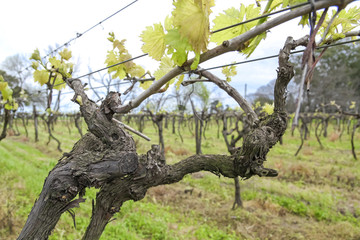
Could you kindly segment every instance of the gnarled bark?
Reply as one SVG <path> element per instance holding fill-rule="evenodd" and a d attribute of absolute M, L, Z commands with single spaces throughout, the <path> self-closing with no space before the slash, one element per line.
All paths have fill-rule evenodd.
<path fill-rule="evenodd" d="M 258 125 L 245 136 L 241 149 L 230 156 L 222 155 L 194 155 L 173 165 L 167 165 L 162 157 L 159 146 L 155 145 L 144 155 L 139 156 L 136 152 L 135 143 L 132 137 L 119 125 L 112 121 L 114 110 L 121 104 L 118 93 L 111 92 L 99 107 L 87 97 L 80 80 L 68 80 L 68 84 L 75 90 L 74 102 L 79 95 L 81 100 L 80 110 L 90 131 L 76 143 L 70 153 L 65 153 L 46 179 L 41 194 L 36 202 L 18 239 L 47 239 L 62 214 L 85 200 L 83 198 L 86 187 L 96 187 L 100 189 L 96 197 L 96 202 L 89 225 L 83 239 L 99 239 L 107 224 L 115 213 L 119 211 L 124 202 L 130 200 L 138 201 L 143 198 L 150 187 L 178 182 L 187 174 L 202 171 L 209 171 L 217 175 L 233 178 L 239 176 L 246 179 L 254 175 L 263 176 L 276 176 L 277 172 L 272 169 L 264 168 L 263 164 L 270 149 L 283 135 L 287 125 L 287 115 L 284 111 L 285 101 L 285 89 L 293 74 L 293 70 L 287 61 L 291 49 L 297 46 L 297 42 L 289 38 L 286 43 L 286 47 L 282 51 L 275 92 L 275 114 L 259 120 Z M 78 199 L 72 200 L 78 195 Z"/>

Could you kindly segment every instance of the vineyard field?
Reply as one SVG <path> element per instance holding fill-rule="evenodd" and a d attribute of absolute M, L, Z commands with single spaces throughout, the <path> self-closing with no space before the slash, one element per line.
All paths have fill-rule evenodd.
<path fill-rule="evenodd" d="M 277 144 L 268 155 L 266 166 L 279 170 L 279 176 L 274 178 L 253 177 L 241 182 L 241 196 L 245 207 L 231 210 L 234 198 L 234 180 L 203 172 L 188 175 L 179 183 L 151 188 L 144 199 L 138 202 L 127 201 L 106 228 L 101 238 L 105 240 L 120 239 L 269 239 L 360 239 L 360 161 L 354 159 L 351 153 L 350 135 L 345 132 L 341 135 L 334 126 L 329 126 L 327 138 L 321 137 L 323 149 L 318 143 L 312 130 L 298 155 L 294 156 L 300 144 L 299 132 L 295 130 L 294 137 L 288 129 L 283 138 L 283 145 Z M 57 149 L 57 144 L 52 140 L 47 146 L 48 136 L 44 124 L 39 124 L 39 142 L 35 142 L 32 121 L 27 124 L 28 138 L 19 120 L 18 124 L 19 136 L 9 136 L 0 142 L 0 239 L 8 240 L 16 238 L 20 232 L 49 172 L 63 155 Z M 50 239 L 54 240 L 71 239 L 81 239 L 90 220 L 92 205 L 97 190 L 93 188 L 86 191 L 86 201 L 80 204 L 80 208 L 74 208 L 76 227 L 70 214 L 63 214 Z M 195 142 L 192 130 L 188 125 L 181 127 L 183 143 L 177 133 L 173 135 L 170 123 L 164 130 L 166 161 L 171 164 L 195 154 Z M 202 143 L 202 154 L 228 154 L 223 137 L 218 131 L 218 127 L 213 120 L 209 125 Z M 68 127 L 66 121 L 58 120 L 54 127 L 53 133 L 61 142 L 61 148 L 68 153 L 80 136 L 74 125 Z M 148 121 L 143 132 L 153 140 L 149 142 L 134 135 L 139 153 L 146 153 L 153 144 L 158 144 L 158 136 L 152 123 Z M 360 157 L 360 134 L 359 129 L 355 135 L 355 144 L 356 154 Z M 136 124 L 130 122 L 129 125 L 136 129 Z M 84 133 L 86 124 L 82 123 Z"/>

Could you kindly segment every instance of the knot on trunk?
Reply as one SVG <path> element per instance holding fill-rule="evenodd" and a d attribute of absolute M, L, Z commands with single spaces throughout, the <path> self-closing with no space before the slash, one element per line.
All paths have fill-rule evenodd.
<path fill-rule="evenodd" d="M 114 92 L 110 92 L 102 103 L 100 107 L 100 110 L 105 114 L 109 121 L 110 120 L 111 120 L 113 116 L 114 112 L 115 113 L 113 109 L 121 105 L 120 93 Z"/>
<path fill-rule="evenodd" d="M 161 172 L 161 168 L 166 164 L 165 160 L 162 156 L 160 146 L 158 145 L 152 145 L 151 149 L 147 152 L 146 157 L 146 161 L 145 165 L 147 170 L 153 170 L 148 172 L 151 173 L 149 174 L 156 174 L 160 172 Z M 154 172 L 152 173 L 149 172 Z"/>
<path fill-rule="evenodd" d="M 138 159 L 138 155 L 134 152 L 127 152 L 121 153 L 115 152 L 111 152 L 103 157 L 101 161 L 89 165 L 87 172 L 87 178 L 91 181 L 91 185 L 98 187 L 102 186 L 105 183 L 110 181 L 115 178 L 121 178 L 119 179 L 125 178 L 133 173 L 137 170 L 139 163 Z"/>
<path fill-rule="evenodd" d="M 254 175 L 263 176 L 274 177 L 278 175 L 278 172 L 275 170 L 266 168 L 262 165 L 266 160 L 266 156 L 271 148 L 273 147 L 283 134 L 286 128 L 287 120 L 287 114 L 283 112 L 275 112 L 275 113 L 260 120 L 259 126 L 250 132 L 244 139 L 243 145 L 239 151 L 235 155 L 235 167 L 240 176 L 247 179 Z"/>
<path fill-rule="evenodd" d="M 144 198 L 147 192 L 147 188 L 140 187 L 136 186 L 132 187 L 129 188 L 129 193 L 131 197 L 132 200 L 137 201 L 138 201 Z"/>

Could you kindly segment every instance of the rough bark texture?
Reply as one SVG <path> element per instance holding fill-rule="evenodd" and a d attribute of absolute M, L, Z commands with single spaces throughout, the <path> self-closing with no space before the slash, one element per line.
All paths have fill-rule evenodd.
<path fill-rule="evenodd" d="M 0 141 L 6 137 L 7 133 L 7 129 L 10 119 L 11 115 L 10 114 L 10 110 L 4 109 L 5 114 L 3 115 L 5 115 L 4 118 L 3 128 L 0 136 Z"/>
<path fill-rule="evenodd" d="M 196 154 L 202 154 L 201 146 L 203 122 L 202 122 L 203 120 L 198 114 L 192 101 L 193 100 L 190 100 L 193 112 L 193 116 L 195 125 L 195 138 Z"/>
<path fill-rule="evenodd" d="M 75 125 L 78 130 L 79 133 L 82 138 L 83 136 L 81 124 L 81 115 L 82 114 L 78 113 L 74 116 L 74 119 Z"/>
<path fill-rule="evenodd" d="M 49 174 L 45 182 L 42 192 L 37 200 L 21 233 L 18 239 L 46 239 L 58 221 L 62 213 L 77 205 L 82 199 L 82 193 L 86 187 L 100 187 L 116 178 L 121 178 L 137 169 L 138 163 L 138 159 L 135 149 L 135 144 L 131 136 L 109 119 L 111 112 L 106 107 L 98 108 L 95 103 L 89 100 L 83 91 L 82 86 L 79 80 L 74 80 L 72 85 L 82 98 L 83 105 L 80 108 L 90 131 L 74 145 L 74 147 L 70 153 L 65 153 L 63 157 Z M 112 100 L 116 101 L 116 94 L 113 94 L 104 101 L 110 106 L 113 104 Z M 79 193 L 79 200 L 71 201 L 71 200 Z"/>
<path fill-rule="evenodd" d="M 356 130 L 356 129 L 360 127 L 360 120 L 358 120 L 358 121 L 354 123 L 353 128 L 351 135 L 351 141 L 352 153 L 355 160 L 357 160 L 356 152 L 355 149 L 354 138 Z"/>
<path fill-rule="evenodd" d="M 25 119 L 25 117 L 28 117 L 25 115 L 26 116 L 22 115 L 20 117 L 22 121 L 23 126 L 25 131 L 25 136 L 28 137 L 28 133 L 27 126 Z"/>
<path fill-rule="evenodd" d="M 234 196 L 235 194 L 234 198 L 234 202 L 232 208 L 232 210 L 234 210 L 238 208 L 238 207 L 242 208 L 243 206 L 242 200 L 241 197 L 241 193 L 240 182 L 239 177 L 235 177 L 234 180 L 235 191 Z"/>
<path fill-rule="evenodd" d="M 35 138 L 35 142 L 38 142 L 39 141 L 38 136 L 38 115 L 36 110 L 36 106 L 34 104 L 33 106 L 33 110 L 34 126 Z"/>
<path fill-rule="evenodd" d="M 52 131 L 54 122 L 56 117 L 55 115 L 51 113 L 47 118 L 45 121 L 47 128 L 48 133 L 49 135 L 47 145 L 50 143 L 51 139 L 54 139 L 57 143 L 57 149 L 60 151 L 58 152 L 62 152 L 61 146 L 61 142 L 53 135 Z"/>
<path fill-rule="evenodd" d="M 150 187 L 178 182 L 187 174 L 202 171 L 209 171 L 217 175 L 233 178 L 239 176 L 243 178 L 249 178 L 254 175 L 265 176 L 277 176 L 277 171 L 262 167 L 269 149 L 280 139 L 286 128 L 287 115 L 284 111 L 285 89 L 292 75 L 292 68 L 287 62 L 290 49 L 296 46 L 296 42 L 288 38 L 287 45 L 293 46 L 283 49 L 285 61 L 280 64 L 275 92 L 275 111 L 273 115 L 260 119 L 259 124 L 245 137 L 242 148 L 231 156 L 221 155 L 194 155 L 173 165 L 167 165 L 161 155 L 160 147 L 155 145 L 144 155 L 137 155 L 133 138 L 119 125 L 112 121 L 114 110 L 121 104 L 118 93 L 110 92 L 99 108 L 94 102 L 87 98 L 80 80 L 69 80 L 68 83 L 75 91 L 74 101 L 80 95 L 82 102 L 80 109 L 89 130 L 74 146 L 70 153 L 65 153 L 46 179 L 41 193 L 30 213 L 27 221 L 18 239 L 47 239 L 62 214 L 85 200 L 83 198 L 86 187 L 95 187 L 99 188 L 90 223 L 86 231 L 83 239 L 99 239 L 107 224 L 115 213 L 119 211 L 124 202 L 130 200 L 138 201 L 143 198 Z M 78 198 L 74 199 L 78 194 Z"/>
<path fill-rule="evenodd" d="M 153 114 L 152 111 L 148 110 L 149 113 L 151 117 L 152 122 L 154 123 L 158 130 L 159 143 L 160 147 L 161 154 L 164 160 L 165 158 L 165 146 L 163 134 L 163 120 L 165 115 L 163 114 Z"/>

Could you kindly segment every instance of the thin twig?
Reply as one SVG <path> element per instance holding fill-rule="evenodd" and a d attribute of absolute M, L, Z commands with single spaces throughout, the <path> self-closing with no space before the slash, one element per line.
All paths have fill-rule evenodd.
<path fill-rule="evenodd" d="M 136 130 L 125 124 L 114 118 L 112 118 L 112 120 L 122 126 L 129 131 L 130 131 L 135 134 L 136 134 L 141 137 L 147 140 L 147 141 L 151 141 L 151 139 L 142 133 L 137 131 L 138 130 Z"/>
<path fill-rule="evenodd" d="M 256 124 L 259 120 L 257 115 L 254 111 L 249 103 L 242 97 L 238 91 L 234 88 L 226 81 L 220 79 L 216 76 L 208 71 L 204 71 L 203 72 L 201 68 L 199 68 L 200 74 L 208 79 L 222 89 L 238 103 L 239 105 L 246 113 L 252 125 Z"/>

